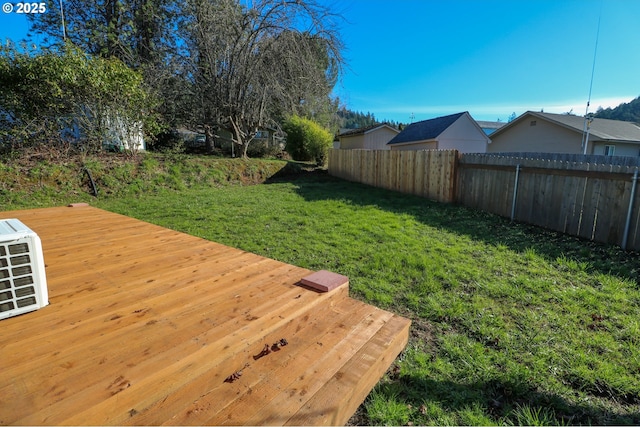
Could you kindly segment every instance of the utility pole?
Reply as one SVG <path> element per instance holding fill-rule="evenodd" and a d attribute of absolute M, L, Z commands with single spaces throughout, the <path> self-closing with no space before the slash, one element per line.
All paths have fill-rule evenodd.
<path fill-rule="evenodd" d="M 595 44 L 593 61 L 590 85 L 588 99 L 584 118 L 583 137 L 582 144 L 583 154 L 587 155 L 588 143 L 588 139 L 590 131 L 590 125 L 593 120 L 593 116 L 589 114 L 589 110 L 593 84 L 595 67 L 599 36 L 601 19 L 602 11 L 602 2 L 599 17 L 597 31 Z"/>
<path fill-rule="evenodd" d="M 67 41 L 66 40 L 66 28 L 64 16 L 63 5 L 63 0 L 59 0 L 60 5 L 61 19 L 62 30 L 63 36 L 63 40 Z"/>

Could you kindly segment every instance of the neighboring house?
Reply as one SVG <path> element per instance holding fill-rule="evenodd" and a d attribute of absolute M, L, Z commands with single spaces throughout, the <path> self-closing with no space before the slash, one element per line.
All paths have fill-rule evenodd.
<path fill-rule="evenodd" d="M 285 136 L 282 131 L 271 128 L 265 128 L 257 131 L 250 143 L 250 146 L 255 148 L 260 145 L 264 146 L 266 148 L 273 147 L 277 147 L 284 150 L 285 140 Z M 232 131 L 226 128 L 220 127 L 215 131 L 215 140 L 214 144 L 216 147 L 227 148 L 231 148 L 233 145 L 234 135 Z"/>
<path fill-rule="evenodd" d="M 494 121 L 477 121 L 477 122 L 480 127 L 485 133 L 486 135 L 490 135 L 507 124 L 506 122 Z"/>
<path fill-rule="evenodd" d="M 185 128 L 180 128 L 174 131 L 174 135 L 184 144 L 185 148 L 192 149 L 206 149 L 206 137 L 204 133 L 195 132 Z"/>
<path fill-rule="evenodd" d="M 490 139 L 468 112 L 463 112 L 455 114 L 422 121 L 410 124 L 387 144 L 393 150 L 426 150 L 430 149 L 443 150 L 455 149 L 462 153 L 485 153 Z"/>
<path fill-rule="evenodd" d="M 107 117 L 106 124 L 107 131 L 103 143 L 104 148 L 117 151 L 129 150 L 134 151 L 143 151 L 146 149 L 145 145 L 143 127 L 141 122 L 130 123 L 119 116 Z"/>
<path fill-rule="evenodd" d="M 401 132 L 399 130 L 386 124 L 380 124 L 372 126 L 345 131 L 338 135 L 339 145 L 339 149 L 364 149 L 389 150 L 387 143 L 393 138 Z"/>
<path fill-rule="evenodd" d="M 284 151 L 285 141 L 285 136 L 281 131 L 271 128 L 264 128 L 258 131 L 250 143 L 251 147 L 257 147 L 261 145 L 267 148 L 276 147 Z M 186 148 L 193 149 L 206 149 L 206 136 L 203 130 L 199 132 L 192 131 L 185 128 L 180 128 L 175 131 L 176 135 L 184 142 Z M 232 149 L 233 134 L 230 130 L 220 127 L 214 133 L 214 147 L 222 148 L 230 150 Z"/>
<path fill-rule="evenodd" d="M 256 145 L 262 144 L 266 147 L 277 147 L 284 151 L 286 139 L 285 135 L 282 131 L 271 128 L 264 128 L 257 132 L 252 143 Z"/>
<path fill-rule="evenodd" d="M 535 112 L 528 111 L 495 132 L 491 136 L 491 142 L 488 147 L 487 152 L 539 152 L 631 156 L 640 156 L 640 126 L 634 123 L 614 120 L 594 118 L 589 121 L 587 148 L 583 147 L 583 140 L 585 136 L 585 118 L 581 116 Z"/>
<path fill-rule="evenodd" d="M 146 148 L 142 123 L 138 122 L 132 123 L 118 115 L 107 115 L 103 121 L 104 130 L 102 144 L 103 148 L 109 151 L 122 151 L 126 150 L 137 151 L 144 151 Z M 93 124 L 93 120 L 87 113 L 87 116 L 74 116 L 60 119 L 65 124 L 61 132 L 62 138 L 75 144 L 80 143 L 86 138 L 86 134 L 80 122 L 89 122 Z"/>

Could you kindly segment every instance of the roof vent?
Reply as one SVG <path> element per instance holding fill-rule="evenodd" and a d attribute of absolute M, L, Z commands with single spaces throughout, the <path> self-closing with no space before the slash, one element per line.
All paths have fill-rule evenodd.
<path fill-rule="evenodd" d="M 2 219 L 0 223 L 0 319 L 3 319 L 36 310 L 48 304 L 48 295 L 41 241 L 38 235 L 17 219 Z"/>

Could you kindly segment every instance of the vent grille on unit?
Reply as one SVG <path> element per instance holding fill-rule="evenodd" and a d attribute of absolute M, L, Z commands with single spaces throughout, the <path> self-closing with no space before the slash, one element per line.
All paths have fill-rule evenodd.
<path fill-rule="evenodd" d="M 48 304 L 48 296 L 41 242 L 39 236 L 17 219 L 0 220 L 0 319 L 6 318 L 36 310 Z"/>

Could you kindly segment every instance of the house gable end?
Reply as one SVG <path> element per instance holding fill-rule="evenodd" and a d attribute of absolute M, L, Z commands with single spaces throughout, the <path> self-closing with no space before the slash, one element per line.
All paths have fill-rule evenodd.
<path fill-rule="evenodd" d="M 573 128 L 566 126 L 562 126 L 554 121 L 536 115 L 527 113 L 509 124 L 507 131 L 500 130 L 491 135 L 491 143 L 488 147 L 488 152 L 538 152 L 561 153 L 581 153 L 582 134 Z"/>
<path fill-rule="evenodd" d="M 477 138 L 489 143 L 489 138 L 483 130 L 475 120 L 471 116 L 467 111 L 462 116 L 441 133 L 440 137 L 444 137 L 458 129 L 462 129 L 466 130 L 468 134 L 472 134 L 477 132 Z M 475 140 L 475 135 L 473 135 Z"/>
<path fill-rule="evenodd" d="M 369 129 L 364 132 L 365 134 L 382 131 L 387 130 L 392 132 L 396 134 L 400 133 L 400 130 L 386 124 L 383 124 L 376 127 Z"/>
<path fill-rule="evenodd" d="M 531 113 L 532 112 L 528 111 L 518 117 L 497 130 L 491 134 L 490 139 L 491 140 L 492 140 L 510 129 L 515 126 L 519 123 L 524 121 L 528 116 L 529 118 Z M 489 142 L 491 145 L 491 141 Z"/>
<path fill-rule="evenodd" d="M 440 134 L 438 138 L 438 149 L 455 149 L 462 153 L 482 153 L 486 152 L 489 138 L 479 125 L 471 116 L 468 112 L 466 112 Z"/>
<path fill-rule="evenodd" d="M 352 129 L 347 130 L 339 134 L 338 133 L 338 137 L 347 137 L 360 135 L 377 131 L 377 130 L 385 128 L 393 131 L 399 133 L 400 131 L 386 124 L 378 124 L 376 125 L 370 126 L 362 128 Z"/>
<path fill-rule="evenodd" d="M 397 135 L 400 131 L 386 124 L 382 124 L 366 128 L 359 129 L 343 133 L 337 136 L 340 142 L 340 148 L 347 149 L 379 149 L 388 150 L 387 142 Z"/>

